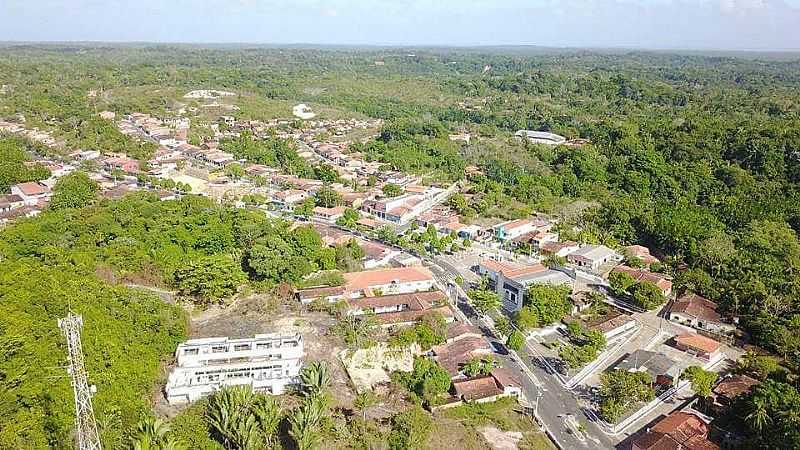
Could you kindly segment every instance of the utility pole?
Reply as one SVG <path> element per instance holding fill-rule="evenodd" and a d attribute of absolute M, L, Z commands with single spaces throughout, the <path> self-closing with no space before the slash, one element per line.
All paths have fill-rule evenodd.
<path fill-rule="evenodd" d="M 68 356 L 69 365 L 67 371 L 71 377 L 74 394 L 74 398 L 76 417 L 75 422 L 76 450 L 101 450 L 102 448 L 92 407 L 91 398 L 95 386 L 88 386 L 87 374 L 85 368 L 80 335 L 83 322 L 81 316 L 69 312 L 68 316 L 58 321 L 59 327 L 67 342 Z"/>

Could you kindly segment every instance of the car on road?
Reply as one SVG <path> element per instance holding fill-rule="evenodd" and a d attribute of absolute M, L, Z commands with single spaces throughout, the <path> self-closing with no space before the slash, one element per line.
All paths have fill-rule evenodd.
<path fill-rule="evenodd" d="M 503 344 L 497 341 L 490 341 L 490 344 L 495 352 L 496 353 L 504 356 L 509 354 L 509 351 L 507 347 Z"/>

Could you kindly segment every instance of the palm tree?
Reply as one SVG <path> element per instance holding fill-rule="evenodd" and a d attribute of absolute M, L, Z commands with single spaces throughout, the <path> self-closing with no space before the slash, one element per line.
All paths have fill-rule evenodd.
<path fill-rule="evenodd" d="M 764 400 L 755 398 L 757 399 L 753 399 L 753 406 L 751 412 L 746 417 L 747 420 L 756 431 L 762 431 L 767 424 L 772 422 L 767 406 Z"/>
<path fill-rule="evenodd" d="M 316 394 L 324 391 L 331 385 L 331 376 L 327 363 L 322 361 L 315 361 L 303 369 L 300 374 L 301 385 L 303 394 L 307 396 Z"/>
<path fill-rule="evenodd" d="M 263 395 L 259 395 L 252 408 L 253 413 L 259 426 L 263 439 L 266 444 L 271 445 L 275 436 L 277 435 L 279 426 L 282 416 L 281 408 L 273 397 Z"/>
<path fill-rule="evenodd" d="M 208 421 L 212 429 L 219 438 L 226 449 L 247 450 L 261 448 L 263 443 L 259 423 L 255 414 L 251 411 L 257 397 L 248 387 L 240 386 L 223 388 L 210 399 L 207 411 Z"/>
<path fill-rule="evenodd" d="M 186 446 L 169 435 L 170 430 L 168 425 L 160 419 L 151 417 L 146 417 L 140 421 L 137 425 L 135 433 L 132 438 L 132 448 L 135 450 L 186 450 Z"/>
<path fill-rule="evenodd" d="M 367 413 L 368 408 L 372 407 L 379 401 L 373 390 L 367 390 L 358 394 L 354 401 L 354 407 L 362 412 L 362 419 L 366 421 Z"/>

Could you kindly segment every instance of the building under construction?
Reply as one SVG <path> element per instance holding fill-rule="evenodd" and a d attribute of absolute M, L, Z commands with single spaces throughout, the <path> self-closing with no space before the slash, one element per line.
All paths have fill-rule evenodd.
<path fill-rule="evenodd" d="M 179 345 L 176 351 L 177 366 L 170 375 L 165 389 L 168 402 L 174 404 L 192 402 L 225 386 L 243 385 L 249 386 L 255 391 L 282 394 L 287 386 L 297 383 L 304 353 L 304 343 L 301 335 L 283 336 L 276 334 L 258 334 L 254 338 L 232 339 L 225 337 L 194 339 Z"/>

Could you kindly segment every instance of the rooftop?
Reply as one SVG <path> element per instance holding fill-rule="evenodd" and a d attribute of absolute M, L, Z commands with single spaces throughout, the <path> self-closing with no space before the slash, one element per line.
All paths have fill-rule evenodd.
<path fill-rule="evenodd" d="M 708 353 L 712 353 L 720 349 L 720 343 L 710 338 L 694 333 L 687 332 L 676 336 L 675 341 L 680 345 Z"/>
<path fill-rule="evenodd" d="M 717 304 L 695 293 L 689 293 L 678 298 L 674 303 L 670 309 L 670 313 L 680 313 L 690 315 L 696 318 L 712 322 L 721 322 L 721 316 L 717 311 Z"/>

